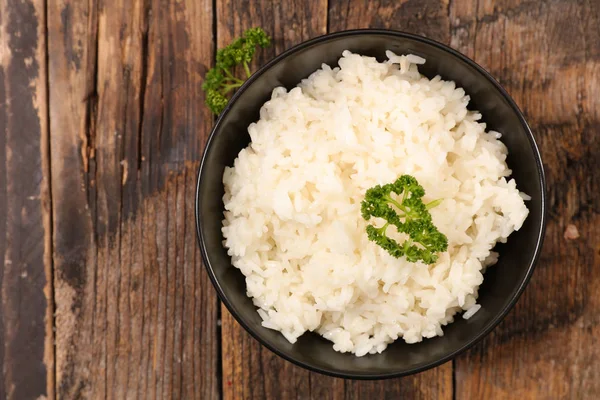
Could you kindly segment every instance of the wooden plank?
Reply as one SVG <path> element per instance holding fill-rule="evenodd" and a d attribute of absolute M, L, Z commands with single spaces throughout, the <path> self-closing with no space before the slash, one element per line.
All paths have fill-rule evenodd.
<path fill-rule="evenodd" d="M 600 288 L 600 202 L 597 197 L 600 190 L 600 165 L 597 155 L 600 151 L 600 98 L 596 95 L 600 84 L 600 4 L 596 1 L 549 1 L 531 2 L 481 0 L 477 2 L 453 2 L 451 7 L 452 45 L 473 58 L 500 80 L 524 111 L 541 148 L 546 168 L 549 200 L 549 221 L 543 253 L 532 280 L 516 307 L 501 325 L 479 345 L 456 361 L 456 394 L 459 399 L 484 398 L 600 398 L 600 349 L 598 339 L 600 331 L 600 300 L 596 294 Z M 570 223 L 577 227 L 580 237 L 573 240 L 566 239 L 563 234 Z"/>
<path fill-rule="evenodd" d="M 448 8 L 449 4 L 448 0 L 400 1 L 335 0 L 329 2 L 329 31 L 336 31 L 355 28 L 382 28 L 398 30 L 422 35 L 445 43 L 449 42 L 449 31 Z M 370 382 L 346 381 L 345 398 L 399 398 L 448 399 L 452 398 L 453 385 L 452 381 L 453 375 L 452 363 L 448 362 L 441 366 L 417 375 L 380 382 Z"/>
<path fill-rule="evenodd" d="M 0 399 L 54 398 L 54 360 L 52 326 L 53 322 L 51 235 L 49 180 L 46 51 L 44 5 L 43 0 L 2 2 L 0 6 L 0 258 L 3 266 L 0 270 L 0 359 L 2 374 L 0 378 Z"/>
<path fill-rule="evenodd" d="M 105 376 L 100 371 L 100 362 L 92 362 L 93 356 L 98 354 L 99 346 L 92 344 L 93 296 L 84 294 L 95 289 L 95 249 L 92 234 L 92 212 L 90 200 L 94 199 L 93 189 L 88 189 L 91 178 L 89 160 L 93 149 L 92 138 L 88 137 L 88 126 L 94 122 L 91 114 L 95 107 L 94 84 L 96 51 L 97 11 L 94 3 L 83 2 L 65 3 L 51 0 L 48 4 L 49 93 L 50 106 L 51 152 L 53 211 L 53 254 L 54 260 L 56 347 L 56 386 L 58 398 L 73 398 L 89 396 L 91 392 L 90 383 L 93 376 Z M 91 316 L 83 321 L 82 315 Z"/>
<path fill-rule="evenodd" d="M 361 28 L 381 28 L 398 30 L 421 35 L 446 43 L 449 39 L 449 28 L 448 9 L 450 0 L 378 0 L 374 1 L 368 0 L 329 0 L 329 32 Z"/>
<path fill-rule="evenodd" d="M 223 306 L 222 311 L 222 353 L 223 397 L 227 399 L 251 399 L 274 398 L 283 399 L 311 397 L 311 375 L 307 371 L 286 362 L 263 347 L 248 335 Z M 260 51 L 252 64 L 253 70 L 284 50 L 300 42 L 326 33 L 327 21 L 327 1 L 321 0 L 308 2 L 300 1 L 281 2 L 275 5 L 271 1 L 262 0 L 250 3 L 234 0 L 220 0 L 216 2 L 217 38 L 218 47 L 223 47 L 242 34 L 245 29 L 256 26 L 262 27 L 273 39 L 273 44 L 270 48 Z M 333 387 L 340 387 L 342 380 Z"/>
<path fill-rule="evenodd" d="M 290 399 L 333 399 L 331 400 L 380 398 L 393 399 L 408 398 L 425 399 L 452 399 L 452 362 L 447 363 L 439 367 L 411 377 L 381 381 L 360 381 L 339 379 L 307 371 L 283 360 L 263 347 L 244 330 L 243 330 L 223 305 L 222 310 L 223 393 L 225 399 L 258 399 L 267 398 Z"/>
<path fill-rule="evenodd" d="M 346 381 L 308 372 L 281 359 L 261 346 L 244 331 L 223 306 L 222 309 L 223 394 L 225 399 L 275 398 L 302 398 L 341 399 L 376 398 L 382 396 L 389 398 L 452 398 L 452 364 L 448 363 L 440 367 L 417 376 L 380 382 Z M 414 25 L 420 27 L 417 33 L 425 33 L 434 38 L 448 41 L 449 26 L 447 16 L 447 3 L 438 1 L 397 3 L 391 2 L 377 6 L 371 2 L 349 1 L 329 1 L 329 10 L 325 1 L 310 2 L 310 7 L 305 8 L 305 2 L 287 2 L 273 7 L 270 2 L 260 1 L 249 5 L 243 1 L 217 1 L 217 37 L 220 48 L 251 26 L 261 26 L 275 38 L 274 48 L 262 52 L 255 64 L 261 65 L 275 55 L 297 43 L 326 32 L 328 14 L 330 30 L 335 31 L 353 27 L 384 26 L 398 29 L 417 14 L 419 19 L 434 22 Z"/>
<path fill-rule="evenodd" d="M 218 396 L 217 339 L 217 299 L 200 264 L 193 219 L 195 178 L 203 144 L 213 120 L 204 106 L 200 88 L 202 75 L 213 58 L 211 0 L 172 3 L 156 0 L 120 0 L 81 2 L 66 0 L 48 1 L 50 70 L 50 109 L 53 195 L 56 199 L 54 210 L 54 249 L 56 290 L 57 360 L 57 391 L 60 398 L 214 398 Z"/>

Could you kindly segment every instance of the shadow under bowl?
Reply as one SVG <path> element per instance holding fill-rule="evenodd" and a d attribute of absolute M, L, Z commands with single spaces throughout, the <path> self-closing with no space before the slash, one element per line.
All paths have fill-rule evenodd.
<path fill-rule="evenodd" d="M 540 155 L 532 134 L 521 112 L 505 90 L 481 67 L 453 49 L 423 37 L 389 30 L 353 30 L 326 35 L 303 43 L 279 55 L 254 74 L 236 93 L 218 120 L 208 140 L 199 171 L 196 198 L 196 219 L 198 236 L 206 268 L 220 298 L 239 323 L 262 344 L 282 357 L 310 370 L 338 377 L 358 379 L 375 379 L 396 377 L 418 372 L 440 365 L 475 344 L 495 327 L 515 304 L 530 278 L 541 249 L 545 225 L 545 179 Z M 359 357 L 334 351 L 331 343 L 315 333 L 306 333 L 294 344 L 290 344 L 280 333 L 261 326 L 261 320 L 251 299 L 247 297 L 244 275 L 231 265 L 231 260 L 222 244 L 223 197 L 224 191 L 222 180 L 224 168 L 232 165 L 240 150 L 249 144 L 248 125 L 258 120 L 260 107 L 270 98 L 272 90 L 279 85 L 291 89 L 325 63 L 335 67 L 344 50 L 375 57 L 381 61 L 386 60 L 385 51 L 390 50 L 398 54 L 415 54 L 426 59 L 425 65 L 419 67 L 420 72 L 430 78 L 439 75 L 446 80 L 452 80 L 471 97 L 469 108 L 479 110 L 488 128 L 503 133 L 502 140 L 509 150 L 507 161 L 520 190 L 531 196 L 528 206 L 530 213 L 522 228 L 511 235 L 506 243 L 495 247 L 500 254 L 498 263 L 486 271 L 477 302 L 483 307 L 468 321 L 460 317 L 444 328 L 444 336 L 409 345 L 398 339 L 381 354 Z"/>

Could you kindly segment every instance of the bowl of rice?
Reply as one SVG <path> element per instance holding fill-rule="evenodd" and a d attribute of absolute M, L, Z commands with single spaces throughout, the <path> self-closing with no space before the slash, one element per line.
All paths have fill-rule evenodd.
<path fill-rule="evenodd" d="M 330 34 L 302 43 L 273 59 L 248 79 L 221 113 L 209 138 L 199 170 L 196 198 L 196 222 L 204 263 L 219 296 L 236 320 L 259 342 L 282 357 L 310 370 L 342 378 L 375 379 L 403 376 L 440 365 L 478 342 L 504 318 L 526 287 L 541 249 L 545 224 L 546 204 L 543 166 L 535 140 L 520 110 L 504 89 L 483 68 L 451 48 L 421 36 L 386 30 L 356 30 Z M 385 188 L 404 175 L 418 183 L 423 202 L 432 205 L 427 216 L 445 240 L 445 247 L 428 258 L 419 259 L 390 250 L 367 234 L 370 223 L 385 231 L 381 218 L 367 218 L 361 207 L 370 188 Z M 392 244 L 411 239 L 399 229 L 386 228 Z"/>

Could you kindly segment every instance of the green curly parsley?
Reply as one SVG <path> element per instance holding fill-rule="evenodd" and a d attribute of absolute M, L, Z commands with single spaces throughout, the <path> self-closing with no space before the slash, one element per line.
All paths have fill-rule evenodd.
<path fill-rule="evenodd" d="M 224 109 L 228 102 L 227 96 L 229 92 L 241 86 L 247 78 L 251 76 L 249 65 L 256 51 L 257 46 L 264 48 L 270 46 L 270 39 L 263 29 L 257 27 L 246 30 L 241 38 L 236 39 L 230 44 L 224 48 L 217 51 L 215 66 L 206 73 L 202 89 L 206 92 L 205 97 L 205 102 L 214 114 L 220 114 Z M 238 65 L 242 66 L 245 72 L 246 78 L 242 79 L 235 77 L 232 70 Z"/>
<path fill-rule="evenodd" d="M 366 231 L 369 239 L 379 245 L 395 258 L 405 256 L 408 261 L 413 262 L 422 261 L 426 264 L 432 264 L 438 259 L 437 253 L 446 251 L 448 244 L 447 237 L 439 231 L 433 223 L 431 216 L 428 210 L 440 204 L 441 199 L 424 204 L 422 200 L 425 191 L 415 178 L 409 175 L 402 175 L 394 183 L 376 186 L 367 190 L 365 197 L 361 204 L 361 212 L 364 219 L 368 220 L 372 217 L 378 217 L 383 219 L 387 222 L 381 227 L 377 228 L 372 225 L 367 226 Z M 401 244 L 386 235 L 386 231 L 389 225 L 394 225 L 399 232 L 408 234 L 410 238 Z M 396 200 L 391 197 L 391 193 L 398 195 L 401 200 Z M 396 211 L 392 206 L 399 210 L 400 214 Z"/>

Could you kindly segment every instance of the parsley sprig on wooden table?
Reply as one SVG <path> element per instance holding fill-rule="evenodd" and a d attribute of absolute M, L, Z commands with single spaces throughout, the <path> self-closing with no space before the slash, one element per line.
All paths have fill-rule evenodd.
<path fill-rule="evenodd" d="M 437 253 L 446 251 L 448 244 L 447 237 L 439 231 L 432 221 L 431 215 L 428 210 L 440 204 L 441 200 L 436 200 L 424 205 L 422 199 L 425 191 L 415 178 L 409 175 L 402 175 L 394 183 L 376 186 L 367 190 L 365 197 L 361 204 L 361 212 L 364 219 L 368 220 L 372 217 L 378 217 L 384 219 L 386 223 L 378 228 L 368 224 L 366 231 L 369 239 L 384 249 L 392 256 L 397 258 L 405 256 L 408 261 L 413 262 L 422 261 L 426 264 L 431 264 L 437 261 Z M 408 234 L 409 238 L 401 244 L 386 235 L 386 229 L 393 224 L 399 232 Z M 399 196 L 398 200 L 391 197 L 392 192 Z M 393 205 L 400 213 L 394 210 Z"/>
<path fill-rule="evenodd" d="M 217 51 L 215 66 L 207 72 L 202 88 L 206 93 L 206 97 L 205 102 L 214 114 L 220 114 L 225 108 L 228 102 L 228 94 L 233 90 L 241 86 L 251 75 L 249 64 L 253 57 L 258 46 L 264 48 L 270 46 L 270 39 L 263 29 L 257 27 L 246 30 L 241 38 L 237 38 L 230 44 L 224 48 Z M 234 68 L 240 65 L 241 65 L 246 77 L 240 78 L 234 75 Z"/>

